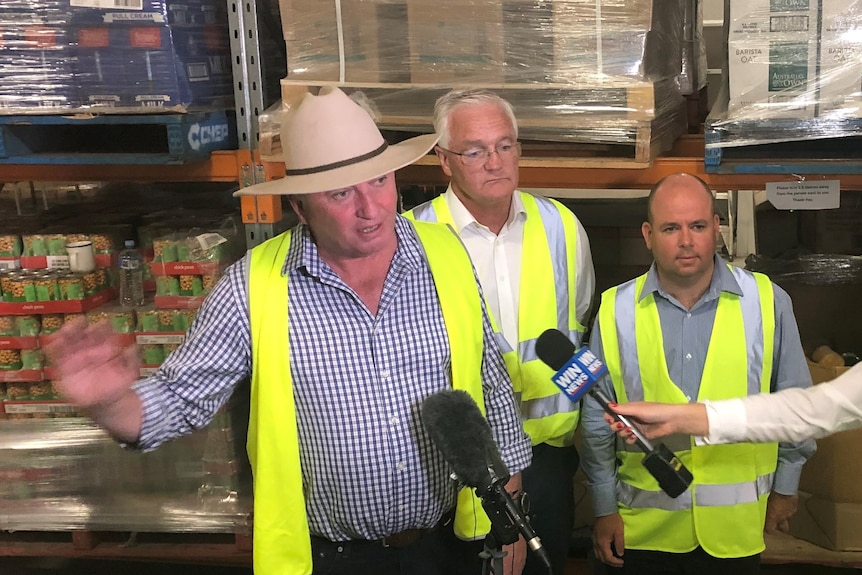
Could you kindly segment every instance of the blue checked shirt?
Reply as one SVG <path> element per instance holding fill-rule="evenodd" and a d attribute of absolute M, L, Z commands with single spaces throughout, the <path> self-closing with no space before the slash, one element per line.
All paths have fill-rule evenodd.
<path fill-rule="evenodd" d="M 299 431 L 300 455 L 310 532 L 336 541 L 356 538 L 377 539 L 408 529 L 432 527 L 445 511 L 455 506 L 455 494 L 448 467 L 422 428 L 417 410 L 423 398 L 436 391 L 451 388 L 449 344 L 435 287 L 420 244 L 410 223 L 398 216 L 396 223 L 398 246 L 386 278 L 376 318 L 354 293 L 320 258 L 306 226 L 297 226 L 282 271 L 289 276 L 289 311 L 290 356 Z M 206 300 L 185 341 L 152 377 L 137 382 L 135 387 L 145 406 L 139 448 L 149 450 L 168 440 L 204 427 L 230 396 L 236 384 L 252 372 L 247 288 L 249 255 L 229 268 Z M 497 347 L 485 312 L 482 375 L 488 421 L 510 473 L 519 472 L 530 463 L 530 441 L 523 431 L 502 357 Z"/>

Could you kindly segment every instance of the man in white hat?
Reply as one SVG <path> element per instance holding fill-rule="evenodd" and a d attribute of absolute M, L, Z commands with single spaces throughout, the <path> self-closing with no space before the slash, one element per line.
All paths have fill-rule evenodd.
<path fill-rule="evenodd" d="M 525 429 L 533 443 L 532 464 L 522 474 L 523 486 L 530 498 L 532 522 L 550 556 L 554 575 L 564 575 L 574 522 L 574 477 L 580 461 L 572 440 L 579 418 L 578 404 L 570 401 L 550 379 L 554 372 L 536 356 L 536 339 L 547 329 L 556 328 L 580 346 L 589 317 L 595 282 L 589 240 L 578 218 L 560 202 L 518 191 L 520 147 L 517 122 L 511 104 L 493 92 L 475 89 L 456 89 L 442 96 L 435 105 L 434 126 L 440 138 L 436 150 L 443 172 L 451 179 L 446 193 L 413 209 L 407 217 L 449 224 L 459 233 L 478 272 L 491 314 L 497 323 L 498 339 L 504 351 L 519 402 Z M 525 575 L 547 575 L 546 567 L 533 553 L 527 557 Z"/>
<path fill-rule="evenodd" d="M 426 154 L 437 140 L 432 134 L 388 146 L 368 114 L 338 89 L 322 89 L 319 95 L 306 94 L 281 126 L 287 177 L 241 190 L 238 194 L 287 194 L 302 224 L 254 249 L 229 269 L 207 298 L 186 339 L 153 376 L 139 380 L 135 350 L 119 348 L 102 328 L 73 322 L 48 350 L 62 376 L 59 391 L 118 439 L 144 450 L 206 426 L 243 378 L 252 377 L 248 449 L 254 475 L 254 566 L 256 575 L 477 573 L 479 558 L 459 561 L 454 531 L 463 537 L 482 532 L 481 509 L 465 490 L 458 496 L 444 460 L 423 428 L 418 409 L 426 396 L 452 387 L 468 392 L 484 411 L 511 477 L 507 489 L 519 489 L 519 472 L 530 463 L 530 442 L 522 431 L 511 388 L 470 261 L 454 232 L 440 226 L 412 223 L 396 214 L 397 193 L 393 172 Z M 519 573 L 525 549 L 522 540 L 504 562 L 507 573 Z"/>

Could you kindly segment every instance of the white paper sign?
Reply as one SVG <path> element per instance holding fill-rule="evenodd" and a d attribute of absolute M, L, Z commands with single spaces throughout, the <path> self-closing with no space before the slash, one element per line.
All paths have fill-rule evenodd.
<path fill-rule="evenodd" d="M 840 202 L 840 180 L 818 180 L 817 181 L 785 182 L 766 183 L 766 192 L 767 198 L 775 208 L 782 210 L 814 210 L 839 208 Z"/>

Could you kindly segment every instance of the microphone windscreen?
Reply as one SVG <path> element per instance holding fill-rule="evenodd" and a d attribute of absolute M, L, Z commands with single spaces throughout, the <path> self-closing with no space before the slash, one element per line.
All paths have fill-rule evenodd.
<path fill-rule="evenodd" d="M 501 459 L 489 426 L 472 397 L 466 392 L 458 390 L 444 390 L 426 397 L 421 404 L 420 413 L 423 425 L 435 445 L 463 483 L 471 487 L 484 487 L 490 480 L 488 465 Z"/>
<path fill-rule="evenodd" d="M 536 352 L 540 360 L 556 371 L 561 369 L 571 358 L 575 352 L 575 347 L 568 337 L 560 331 L 552 328 L 545 331 L 540 335 L 536 342 Z"/>

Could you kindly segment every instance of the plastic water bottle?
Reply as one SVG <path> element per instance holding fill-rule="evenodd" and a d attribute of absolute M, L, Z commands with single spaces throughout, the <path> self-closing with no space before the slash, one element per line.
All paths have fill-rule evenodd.
<path fill-rule="evenodd" d="M 136 249 L 134 240 L 125 240 L 125 249 L 119 254 L 119 264 L 120 278 L 119 276 L 120 289 L 119 298 L 121 306 L 126 307 L 138 307 L 144 305 L 144 300 L 143 279 L 144 269 L 143 258 L 140 252 Z"/>

